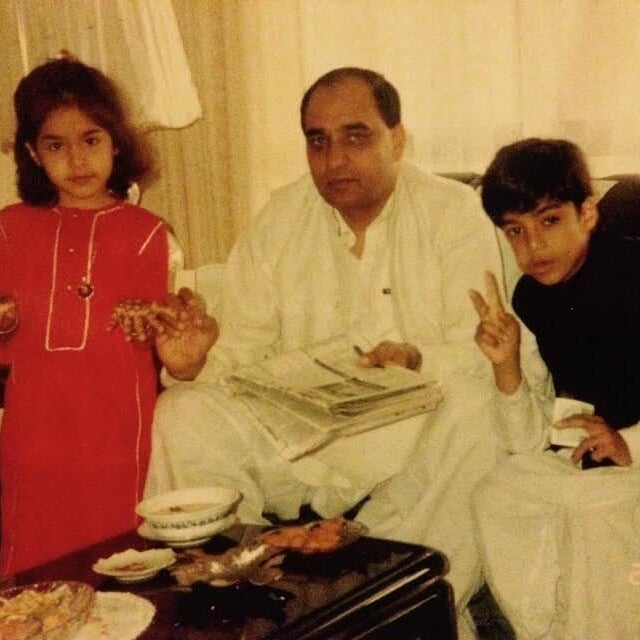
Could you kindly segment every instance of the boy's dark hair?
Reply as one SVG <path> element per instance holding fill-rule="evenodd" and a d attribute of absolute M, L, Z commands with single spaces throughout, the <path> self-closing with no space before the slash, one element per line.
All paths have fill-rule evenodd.
<path fill-rule="evenodd" d="M 401 111 L 400 98 L 397 90 L 384 76 L 374 71 L 357 67 L 342 67 L 330 71 L 319 78 L 308 88 L 302 99 L 300 109 L 301 125 L 304 132 L 305 126 L 304 120 L 309 101 L 316 89 L 322 86 L 332 86 L 347 78 L 357 78 L 365 81 L 371 88 L 380 115 L 389 128 L 393 128 L 401 122 Z"/>
<path fill-rule="evenodd" d="M 114 158 L 113 170 L 106 186 L 116 198 L 125 199 L 131 183 L 142 181 L 151 174 L 153 167 L 152 153 L 144 139 L 130 122 L 123 99 L 114 83 L 98 70 L 73 59 L 64 58 L 49 61 L 35 68 L 21 80 L 14 94 L 14 106 L 17 122 L 17 127 L 14 145 L 14 154 L 17 170 L 17 184 L 20 197 L 29 204 L 53 206 L 58 202 L 58 190 L 49 180 L 43 168 L 37 165 L 27 149 L 27 143 L 34 147 L 41 129 L 47 117 L 54 111 L 62 107 L 76 107 L 99 126 L 110 133 L 116 154 Z"/>
<path fill-rule="evenodd" d="M 590 174 L 584 155 L 577 145 L 567 140 L 554 139 L 528 138 L 503 147 L 499 150 L 482 178 L 482 203 L 485 210 L 496 226 L 502 226 L 504 214 L 510 211 L 523 213 L 535 209 L 542 200 L 547 199 L 573 203 L 579 209 L 586 198 L 593 194 Z"/>

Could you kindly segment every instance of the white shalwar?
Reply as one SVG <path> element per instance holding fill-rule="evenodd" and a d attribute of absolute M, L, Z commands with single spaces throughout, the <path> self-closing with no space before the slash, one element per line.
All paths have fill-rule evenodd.
<path fill-rule="evenodd" d="M 551 381 L 536 350 L 524 348 L 525 381 L 513 396 L 502 396 L 498 402 L 500 440 L 512 454 L 482 480 L 474 491 L 473 507 L 486 580 L 501 609 L 508 618 L 519 640 L 637 640 L 640 636 L 640 469 L 636 458 L 630 467 L 604 467 L 582 470 L 569 460 L 571 449 L 542 450 L 548 445 L 554 396 Z"/>
<path fill-rule="evenodd" d="M 476 321 L 467 290 L 481 286 L 484 270 L 502 271 L 496 235 L 473 190 L 454 181 L 426 175 L 411 165 L 403 164 L 395 190 L 381 214 L 368 229 L 363 255 L 358 261 L 349 250 L 355 238 L 341 217 L 321 199 L 309 175 L 276 192 L 234 249 L 225 268 L 220 336 L 196 382 L 171 385 L 161 396 L 157 406 L 152 458 L 147 487 L 148 495 L 178 487 L 212 484 L 232 485 L 244 493 L 238 512 L 243 521 L 264 522 L 262 512 L 273 512 L 283 518 L 295 518 L 301 505 L 307 503 L 323 517 L 338 515 L 371 495 L 359 515 L 372 534 L 426 544 L 446 552 L 453 567 L 450 575 L 461 611 L 481 580 L 470 519 L 469 495 L 474 485 L 494 463 L 493 410 L 494 385 L 487 364 L 473 341 Z M 436 411 L 338 440 L 291 462 L 279 456 L 259 425 L 249 402 L 230 397 L 218 381 L 234 367 L 342 335 L 366 351 L 385 339 L 417 345 L 423 357 L 423 369 L 439 380 L 445 398 Z"/>

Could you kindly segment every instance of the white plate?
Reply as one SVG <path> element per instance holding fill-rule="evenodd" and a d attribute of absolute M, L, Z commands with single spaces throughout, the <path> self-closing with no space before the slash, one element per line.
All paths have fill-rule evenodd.
<path fill-rule="evenodd" d="M 209 540 L 212 536 L 229 528 L 236 522 L 238 516 L 234 513 L 219 519 L 209 525 L 205 530 L 201 530 L 203 534 L 195 537 L 188 537 L 181 539 L 174 539 L 170 540 L 164 539 L 158 536 L 157 531 L 153 529 L 145 522 L 138 527 L 137 531 L 140 536 L 149 540 L 162 542 L 171 547 L 179 549 L 198 546 Z"/>
<path fill-rule="evenodd" d="M 101 558 L 92 567 L 93 571 L 99 574 L 113 577 L 123 583 L 130 583 L 144 581 L 154 576 L 162 569 L 172 565 L 176 560 L 175 553 L 170 549 L 153 549 L 142 551 L 129 549 L 123 552 L 117 553 L 107 558 Z"/>
<path fill-rule="evenodd" d="M 74 640 L 133 640 L 141 635 L 152 621 L 155 614 L 155 608 L 153 604 L 144 598 L 130 593 L 114 592 L 96 592 L 95 604 L 90 614 L 88 622 L 80 629 Z"/>

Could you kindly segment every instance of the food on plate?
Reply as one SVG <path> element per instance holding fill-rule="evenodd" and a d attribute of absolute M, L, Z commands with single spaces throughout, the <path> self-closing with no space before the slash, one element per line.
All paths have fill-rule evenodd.
<path fill-rule="evenodd" d="M 235 546 L 221 554 L 214 555 L 208 554 L 199 549 L 186 551 L 182 555 L 181 561 L 170 570 L 180 586 L 189 586 L 197 582 L 203 582 L 216 586 L 227 586 L 245 580 L 258 585 L 267 584 L 273 582 L 282 576 L 280 565 L 283 559 L 282 552 L 267 544 L 258 541 L 251 543 Z"/>
<path fill-rule="evenodd" d="M 334 551 L 352 542 L 364 532 L 364 526 L 340 517 L 315 522 L 305 525 L 297 525 L 281 527 L 264 533 L 261 537 L 264 542 L 276 548 L 292 551 L 303 554 L 324 553 Z"/>
<path fill-rule="evenodd" d="M 5 640 L 19 640 L 32 637 L 45 638 L 51 637 L 55 633 L 58 638 L 63 639 L 71 636 L 86 620 L 94 600 L 94 590 L 88 585 L 81 583 L 54 582 L 7 590 L 0 593 L 0 639 Z"/>
<path fill-rule="evenodd" d="M 151 515 L 155 516 L 160 515 L 167 515 L 175 513 L 193 513 L 207 510 L 213 507 L 213 503 L 191 503 L 189 504 L 182 504 L 166 506 L 153 511 Z"/>
<path fill-rule="evenodd" d="M 151 578 L 162 569 L 174 563 L 176 559 L 175 552 L 170 549 L 150 549 L 143 551 L 128 549 L 122 552 L 116 553 L 106 558 L 100 558 L 92 567 L 96 573 L 113 577 L 122 582 L 133 582 Z"/>
<path fill-rule="evenodd" d="M 114 565 L 113 568 L 114 571 L 123 572 L 137 572 L 149 570 L 149 566 L 144 562 L 132 562 L 128 563 L 119 565 Z"/>

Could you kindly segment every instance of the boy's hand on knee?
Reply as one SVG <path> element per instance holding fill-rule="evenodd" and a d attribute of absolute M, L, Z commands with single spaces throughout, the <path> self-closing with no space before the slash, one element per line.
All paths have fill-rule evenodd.
<path fill-rule="evenodd" d="M 580 443 L 573 452 L 572 457 L 573 462 L 577 464 L 585 453 L 590 452 L 591 458 L 598 463 L 607 458 L 619 466 L 629 466 L 632 462 L 631 454 L 624 439 L 618 431 L 609 426 L 602 417 L 584 414 L 578 414 L 564 419 L 553 425 L 558 428 L 573 428 L 578 427 L 583 429 L 589 434 Z"/>

